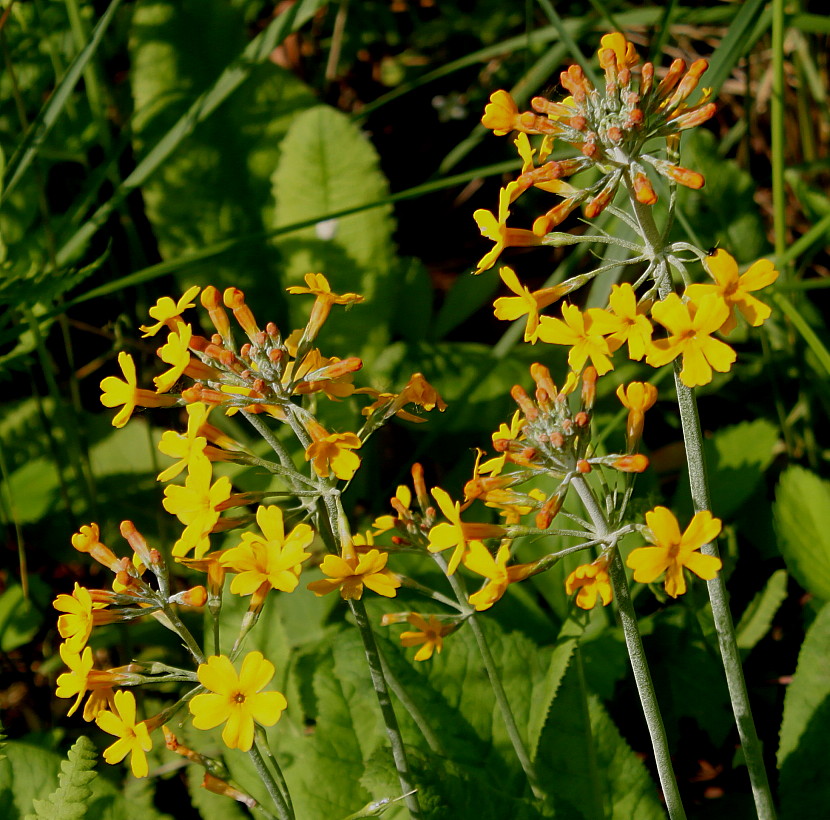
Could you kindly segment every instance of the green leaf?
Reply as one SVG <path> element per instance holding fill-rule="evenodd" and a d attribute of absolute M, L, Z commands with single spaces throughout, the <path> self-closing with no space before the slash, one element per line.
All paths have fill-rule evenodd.
<path fill-rule="evenodd" d="M 238 74 L 244 64 L 238 61 L 247 39 L 242 15 L 222 0 L 172 2 L 158 0 L 137 5 L 131 35 L 132 87 L 136 110 L 134 126 L 136 148 L 143 161 L 148 163 L 178 128 L 200 94 L 226 94 L 229 98 L 191 132 L 179 133 L 174 148 L 142 187 L 146 209 L 164 258 L 173 258 L 230 237 L 263 230 L 270 197 L 270 176 L 278 161 L 280 142 L 295 114 L 316 101 L 310 89 L 292 74 L 268 61 L 261 65 L 245 64 L 246 79 L 240 86 Z M 209 279 L 219 286 L 235 285 L 249 291 L 257 279 L 272 280 L 275 260 L 263 242 L 244 247 L 209 264 L 196 266 L 187 271 L 187 282 Z"/>
<path fill-rule="evenodd" d="M 135 168 L 107 201 L 103 203 L 91 217 L 83 221 L 72 236 L 63 243 L 56 256 L 58 265 L 62 266 L 70 263 L 82 253 L 90 239 L 132 191 L 146 183 L 184 143 L 198 125 L 214 115 L 254 73 L 262 69 L 275 68 L 269 59 L 277 45 L 287 36 L 309 20 L 323 0 L 301 0 L 274 16 L 269 25 L 242 49 L 235 52 L 220 65 L 221 70 L 208 87 L 187 86 L 188 97 L 175 122 L 146 152 Z M 178 11 L 181 4 L 158 0 L 141 5 L 135 13 L 137 18 L 145 6 L 149 28 L 157 25 L 163 28 Z M 191 15 L 224 23 L 228 18 L 224 11 L 226 4 L 213 2 L 210 8 L 192 0 L 187 7 Z M 239 19 L 235 38 L 231 28 L 212 33 L 211 46 L 221 51 L 226 42 L 239 42 L 245 24 Z M 195 31 L 204 32 L 203 20 L 195 19 L 192 28 L 185 31 L 191 51 L 204 45 L 201 38 L 192 36 Z M 210 48 L 204 54 L 197 54 L 194 63 L 203 60 L 210 63 Z M 148 70 L 151 76 L 155 73 L 152 58 L 148 55 Z M 174 79 L 179 69 L 174 61 L 169 68 Z M 170 100 L 155 100 L 155 106 L 164 107 Z M 137 40 L 141 39 L 141 29 L 134 29 L 132 33 Z M 139 119 L 150 114 L 146 109 L 135 114 Z M 251 176 L 251 168 L 244 166 L 243 178 Z M 144 72 L 133 70 L 130 77 L 140 76 Z M 198 202 L 185 190 L 190 202 Z M 252 168 L 257 162 L 250 158 Z M 185 77 L 185 86 L 191 78 Z"/>
<path fill-rule="evenodd" d="M 314 692 L 318 709 L 314 734 L 288 746 L 288 754 L 294 758 L 294 765 L 285 769 L 285 775 L 298 817 L 340 817 L 359 809 L 373 798 L 360 784 L 364 769 L 364 762 L 385 739 L 360 640 L 355 629 L 340 633 L 330 652 L 318 653 L 314 681 Z"/>
<path fill-rule="evenodd" d="M 577 647 L 582 630 L 571 620 L 565 622 L 559 639 L 553 650 L 541 690 L 534 699 L 527 728 L 528 740 L 528 752 L 531 759 L 535 759 L 543 730 L 549 716 L 549 712 L 572 658 L 573 653 Z"/>
<path fill-rule="evenodd" d="M 55 507 L 58 498 L 60 485 L 54 462 L 46 458 L 38 458 L 25 464 L 13 472 L 9 478 L 8 489 L 14 504 L 15 517 L 19 523 L 30 523 L 39 521 L 51 510 Z"/>
<path fill-rule="evenodd" d="M 28 816 L 27 820 L 81 820 L 87 813 L 92 793 L 90 784 L 97 776 L 95 769 L 97 758 L 97 752 L 91 741 L 85 736 L 81 736 L 69 750 L 67 760 L 62 763 L 58 789 L 46 799 L 33 801 L 35 814 Z"/>
<path fill-rule="evenodd" d="M 764 419 L 757 419 L 717 430 L 712 437 L 704 440 L 704 445 L 713 514 L 721 518 L 732 518 L 747 500 L 762 480 L 764 472 L 772 462 L 775 446 L 778 440 L 778 430 L 772 423 Z M 687 472 L 685 473 L 676 495 L 678 508 L 688 507 L 690 495 Z"/>
<path fill-rule="evenodd" d="M 0 204 L 9 195 L 36 155 L 40 146 L 45 139 L 66 105 L 85 68 L 97 51 L 117 9 L 122 0 L 111 0 L 109 6 L 100 18 L 83 50 L 79 52 L 69 67 L 35 121 L 30 127 L 5 169 L 3 190 L 0 196 Z"/>
<path fill-rule="evenodd" d="M 9 652 L 29 642 L 37 632 L 44 619 L 44 607 L 49 594 L 48 586 L 39 578 L 30 576 L 30 599 L 24 599 L 22 587 L 18 584 L 10 584 L 0 597 L 0 651 Z"/>
<path fill-rule="evenodd" d="M 786 820 L 812 816 L 821 817 L 830 802 L 830 780 L 826 777 L 827 763 L 827 738 L 830 731 L 830 604 L 825 604 L 808 631 L 800 652 L 795 674 L 786 691 L 778 754 L 780 773 L 781 819 Z"/>
<path fill-rule="evenodd" d="M 384 203 L 388 196 L 388 183 L 379 168 L 379 157 L 364 133 L 342 113 L 328 106 L 319 105 L 296 116 L 282 144 L 280 159 L 272 179 L 275 207 L 273 227 L 277 228 L 304 220 L 321 219 L 317 224 L 277 238 L 274 243 L 283 259 L 282 268 L 285 285 L 304 285 L 303 277 L 308 272 L 323 271 L 336 293 L 357 292 L 366 300 L 348 313 L 339 308 L 333 310 L 323 334 L 326 345 L 352 351 L 360 343 L 363 352 L 385 343 L 389 321 L 393 314 L 394 299 L 390 299 L 390 284 L 395 259 L 392 238 L 394 225 L 389 204 L 334 219 L 326 219 L 330 213 L 375 202 Z M 291 296 L 289 309 L 292 327 L 301 327 L 310 312 L 313 296 Z"/>
<path fill-rule="evenodd" d="M 587 691 L 581 669 L 581 663 L 578 659 L 570 667 L 551 710 L 540 744 L 537 764 L 546 774 L 545 785 L 554 797 L 557 818 L 593 820 L 655 820 L 665 817 L 655 785 L 643 765 L 623 738 L 596 696 Z"/>
<path fill-rule="evenodd" d="M 736 638 L 739 649 L 750 650 L 768 633 L 773 619 L 780 606 L 786 598 L 787 590 L 787 572 L 782 569 L 773 573 L 762 590 L 755 595 L 743 614 L 736 628 Z"/>
<path fill-rule="evenodd" d="M 830 600 L 830 484 L 809 471 L 797 466 L 791 466 L 782 474 L 777 490 L 773 509 L 775 529 L 778 536 L 780 548 L 788 569 L 802 587 L 823 601 Z"/>

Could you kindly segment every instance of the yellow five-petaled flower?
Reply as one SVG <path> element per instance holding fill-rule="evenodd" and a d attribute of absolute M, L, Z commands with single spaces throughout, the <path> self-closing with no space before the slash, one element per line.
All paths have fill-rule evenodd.
<path fill-rule="evenodd" d="M 210 691 L 195 696 L 189 703 L 194 727 L 205 730 L 214 728 L 224 722 L 222 737 L 227 747 L 249 752 L 254 742 L 254 722 L 270 727 L 279 720 L 287 705 L 284 695 L 275 691 L 263 692 L 275 673 L 275 667 L 260 652 L 254 651 L 246 655 L 238 675 L 229 658 L 223 655 L 209 657 L 206 663 L 200 664 L 197 671 L 199 682 Z"/>
<path fill-rule="evenodd" d="M 646 514 L 646 522 L 653 535 L 653 544 L 633 550 L 628 557 L 627 565 L 634 570 L 634 581 L 650 583 L 665 572 L 665 591 L 673 598 L 686 592 L 686 581 L 683 574 L 683 567 L 687 568 L 704 580 L 714 579 L 723 564 L 718 557 L 699 553 L 700 548 L 715 539 L 721 530 L 721 521 L 713 517 L 709 511 L 702 511 L 695 514 L 686 530 L 681 535 L 677 519 L 668 508 L 659 506 Z"/>
<path fill-rule="evenodd" d="M 310 526 L 304 523 L 299 524 L 285 537 L 282 510 L 277 505 L 261 506 L 257 508 L 256 519 L 263 535 L 247 532 L 242 534 L 242 543 L 235 547 L 224 551 L 220 559 L 222 566 L 237 573 L 231 584 L 231 592 L 240 595 L 250 595 L 264 585 L 269 588 L 290 592 L 296 588 L 302 564 L 311 554 L 304 551 L 312 542 L 314 534 Z"/>
<path fill-rule="evenodd" d="M 321 565 L 321 570 L 329 577 L 308 584 L 308 589 L 319 597 L 339 588 L 342 599 L 361 599 L 364 586 L 385 597 L 395 597 L 396 591 L 400 586 L 400 581 L 386 566 L 389 555 L 374 548 L 363 554 L 357 554 L 353 547 L 349 552 L 344 551 L 344 556 L 327 555 Z"/>
<path fill-rule="evenodd" d="M 110 764 L 118 763 L 125 758 L 127 754 L 131 754 L 130 763 L 133 774 L 137 777 L 146 777 L 149 770 L 146 754 L 153 747 L 146 722 L 136 722 L 136 703 L 132 692 L 120 690 L 114 694 L 114 711 L 100 711 L 95 718 L 97 725 L 104 731 L 118 738 L 114 743 L 104 750 L 103 755 L 106 762 Z"/>

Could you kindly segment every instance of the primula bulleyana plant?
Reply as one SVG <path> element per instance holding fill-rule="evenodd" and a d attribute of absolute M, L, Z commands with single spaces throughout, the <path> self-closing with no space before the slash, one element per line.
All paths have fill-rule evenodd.
<path fill-rule="evenodd" d="M 182 525 L 170 549 L 150 546 L 129 520 L 120 525 L 133 557 L 117 555 L 101 542 L 96 524 L 81 527 L 72 544 L 112 572 L 112 589 L 74 591 L 57 597 L 62 658 L 69 670 L 58 678 L 58 693 L 117 740 L 104 754 L 109 763 L 129 756 L 134 775 L 148 775 L 147 753 L 162 728 L 168 747 L 197 761 L 206 758 L 178 743 L 172 721 L 189 712 L 196 730 L 220 729 L 225 746 L 250 754 L 282 820 L 294 816 L 283 779 L 264 764 L 264 733 L 258 728 L 276 725 L 288 703 L 271 685 L 276 669 L 259 651 L 243 651 L 244 642 L 270 595 L 338 595 L 348 605 L 361 636 L 407 809 L 419 818 L 418 787 L 411 775 L 363 596 L 373 594 L 392 600 L 403 587 L 431 598 L 428 610 L 386 613 L 383 625 L 407 624 L 399 639 L 423 663 L 452 648 L 452 633 L 468 626 L 486 646 L 478 620 L 517 585 L 553 567 L 568 553 L 589 553 L 564 582 L 578 611 L 616 600 L 655 748 L 658 770 L 670 814 L 682 816 L 654 693 L 650 689 L 619 544 L 626 535 L 643 537 L 626 561 L 637 583 L 661 582 L 672 599 L 687 591 L 688 573 L 716 584 L 721 563 L 712 544 L 722 523 L 702 508 L 683 532 L 672 511 L 658 505 L 640 522 L 629 517 L 634 478 L 649 466 L 639 449 L 646 414 L 659 398 L 655 385 L 637 381 L 617 387 L 617 396 L 627 414 L 624 450 L 608 453 L 592 444 L 592 416 L 599 378 L 611 372 L 622 355 L 656 368 L 674 364 L 679 396 L 732 367 L 737 354 L 723 339 L 742 321 L 758 327 L 771 312 L 754 294 L 778 276 L 771 263 L 762 259 L 742 274 L 725 249 L 709 255 L 687 243 L 666 243 L 651 214 L 660 184 L 703 187 L 702 175 L 677 164 L 679 133 L 713 116 L 708 94 L 689 104 L 707 63 L 675 61 L 660 81 L 621 34 L 604 36 L 599 54 L 606 87 L 596 90 L 576 65 L 560 76 L 571 95 L 558 103 L 537 96 L 522 114 L 506 91 L 495 91 L 481 121 L 499 136 L 515 131 L 523 171 L 501 190 L 497 211 L 474 213 L 483 235 L 495 243 L 475 271 L 482 274 L 511 246 L 554 246 L 594 240 L 619 245 L 629 256 L 613 263 L 633 273 L 611 286 L 607 306 L 581 309 L 572 294 L 606 270 L 603 266 L 533 292 L 505 265 L 499 273 L 510 293 L 493 302 L 497 318 L 525 323 L 525 342 L 566 346 L 568 367 L 558 387 L 548 368 L 538 363 L 529 368 L 535 392 L 513 387 L 516 413 L 492 435 L 490 457 L 480 450 L 461 496 L 428 484 L 420 464 L 412 467 L 412 488 L 401 485 L 391 500 L 392 512 L 376 519 L 369 533 L 355 534 L 342 503 L 342 492 L 361 466 L 361 447 L 391 417 L 423 421 L 406 408 L 444 411 L 444 401 L 418 373 L 397 393 L 384 393 L 352 383 L 362 360 L 325 356 L 316 346 L 317 336 L 334 306 L 360 306 L 360 294 L 335 294 L 323 274 L 307 274 L 305 287 L 288 288 L 293 297 L 314 299 L 307 325 L 284 336 L 272 321 L 261 327 L 241 291 L 191 288 L 177 301 L 165 296 L 149 311 L 154 323 L 141 327 L 146 338 L 162 336 L 158 355 L 166 368 L 153 381 L 156 389 L 140 387 L 130 354 L 118 354 L 122 376 L 102 380 L 102 403 L 118 410 L 112 424 L 123 427 L 137 407 L 186 407 L 187 430 L 164 432 L 158 449 L 174 461 L 157 476 L 165 484 L 163 508 Z M 191 656 L 193 669 L 134 663 L 113 669 L 96 669 L 87 641 L 96 625 L 151 617 L 179 635 Z M 545 801 L 544 773 L 534 770 L 488 650 L 481 656 L 511 740 L 535 798 Z M 580 205 L 589 220 L 607 210 L 635 231 L 639 243 L 605 234 L 577 237 L 552 230 Z M 322 400 L 364 400 L 362 427 L 355 431 L 331 431 L 312 410 Z M 161 712 L 138 722 L 131 686 L 182 683 L 187 690 Z M 213 475 L 216 461 L 254 465 L 272 474 L 275 490 L 237 493 L 228 477 Z M 271 458 L 258 458 L 214 424 L 220 414 L 240 414 L 270 446 Z M 535 189 L 560 198 L 527 228 L 507 227 L 511 205 Z M 395 565 L 403 552 L 441 568 L 447 589 L 431 589 Z M 249 608 L 230 647 L 220 640 L 223 595 L 246 598 Z M 213 624 L 209 654 L 180 618 L 180 607 L 205 607 Z M 252 806 L 253 798 L 209 771 L 204 785 Z M 206 575 L 204 584 L 183 588 L 170 560 Z M 213 333 L 203 337 L 189 317 L 198 296 Z M 297 468 L 283 433 L 294 437 L 306 464 Z M 521 545 L 534 542 L 558 546 L 523 558 Z M 693 264 L 699 261 L 711 281 L 692 283 Z M 324 577 L 302 584 L 302 573 L 317 565 Z M 577 497 L 583 513 L 562 508 L 569 493 Z M 282 496 L 297 500 L 291 507 L 265 501 Z M 596 171 L 581 188 L 580 172 Z"/>

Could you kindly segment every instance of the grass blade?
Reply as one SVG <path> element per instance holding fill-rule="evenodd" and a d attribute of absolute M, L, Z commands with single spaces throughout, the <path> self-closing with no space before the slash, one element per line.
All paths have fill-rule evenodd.
<path fill-rule="evenodd" d="M 87 65 L 96 52 L 121 0 L 113 0 L 97 24 L 87 45 L 75 58 L 58 84 L 50 99 L 41 110 L 6 167 L 4 189 L 0 195 L 0 205 L 5 200 L 29 166 L 63 110 Z"/>

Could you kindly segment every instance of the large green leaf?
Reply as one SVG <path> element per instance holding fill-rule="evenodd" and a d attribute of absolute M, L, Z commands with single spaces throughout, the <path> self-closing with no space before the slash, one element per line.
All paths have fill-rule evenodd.
<path fill-rule="evenodd" d="M 656 820 L 665 816 L 654 784 L 644 766 L 623 738 L 597 697 L 587 690 L 581 668 L 578 660 L 570 666 L 551 710 L 540 745 L 537 763 L 546 774 L 546 785 L 554 796 L 557 818 L 593 820 L 631 820 Z"/>
<path fill-rule="evenodd" d="M 778 754 L 778 763 L 780 770 L 781 818 L 785 820 L 822 815 L 830 804 L 830 781 L 826 776 L 829 761 L 827 739 L 830 729 L 830 604 L 826 604 L 821 610 L 808 632 L 801 649 L 795 674 L 786 691 Z"/>
<path fill-rule="evenodd" d="M 389 204 L 339 218 L 325 219 L 330 213 L 384 200 L 388 195 L 388 183 L 379 168 L 379 158 L 364 133 L 343 114 L 328 106 L 319 105 L 296 117 L 282 144 L 280 160 L 273 177 L 275 207 L 273 227 L 277 228 L 304 220 L 321 219 L 316 225 L 278 237 L 274 242 L 282 258 L 282 273 L 286 285 L 304 285 L 303 276 L 310 272 L 324 272 L 335 292 L 357 292 L 366 302 L 355 307 L 353 314 L 346 314 L 339 308 L 333 311 L 324 332 L 325 344 L 337 349 L 353 351 L 357 345 L 363 353 L 382 344 L 387 339 L 387 326 L 393 313 L 396 296 L 391 288 L 394 251 L 391 237 L 394 225 Z M 313 296 L 293 296 L 290 302 L 291 327 L 300 327 L 310 312 Z"/>
<path fill-rule="evenodd" d="M 180 144 L 142 187 L 147 212 L 163 255 L 168 259 L 240 234 L 263 231 L 270 193 L 270 176 L 276 166 L 281 140 L 295 114 L 315 102 L 311 90 L 292 74 L 269 61 L 257 66 L 245 65 L 249 78 Z M 179 2 L 152 0 L 137 5 L 131 30 L 132 88 L 137 113 L 133 123 L 137 153 L 146 157 L 165 139 L 196 98 L 224 76 L 237 62 L 247 40 L 242 14 L 222 0 L 186 0 Z M 260 277 L 260 291 L 252 296 L 273 292 L 276 275 L 273 255 L 264 244 L 245 247 L 208 265 L 190 268 L 187 281 L 211 281 L 219 286 L 235 285 L 249 290 Z"/>
<path fill-rule="evenodd" d="M 777 490 L 774 505 L 774 521 L 781 551 L 790 572 L 804 588 L 823 601 L 830 600 L 830 484 L 809 471 L 797 466 L 791 466 L 782 474 Z"/>

